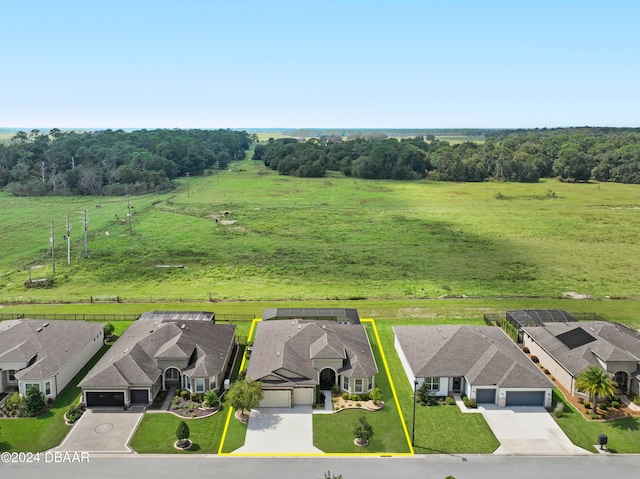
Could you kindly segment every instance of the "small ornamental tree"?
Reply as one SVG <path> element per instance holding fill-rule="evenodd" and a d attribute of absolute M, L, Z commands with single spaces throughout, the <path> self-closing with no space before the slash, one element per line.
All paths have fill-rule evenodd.
<path fill-rule="evenodd" d="M 358 423 L 354 426 L 353 433 L 354 437 L 356 440 L 357 445 L 362 445 L 364 446 L 368 445 L 369 440 L 374 436 L 373 428 L 367 420 L 363 413 L 358 419 Z"/>
<path fill-rule="evenodd" d="M 44 396 L 37 387 L 31 386 L 27 391 L 25 398 L 25 408 L 28 416 L 34 417 L 38 415 L 45 407 L 46 403 L 45 402 Z"/>
<path fill-rule="evenodd" d="M 220 404 L 220 400 L 216 392 L 212 390 L 210 390 L 204 394 L 204 404 L 206 407 L 217 408 Z"/>
<path fill-rule="evenodd" d="M 578 389 L 588 392 L 590 399 L 597 403 L 599 398 L 607 398 L 614 395 L 617 389 L 618 385 L 613 379 L 612 375 L 593 364 L 579 374 L 576 378 L 575 384 Z"/>
<path fill-rule="evenodd" d="M 115 329 L 114 325 L 110 323 L 106 323 L 103 328 L 104 332 L 104 337 L 107 338 L 112 335 L 114 334 Z"/>
<path fill-rule="evenodd" d="M 381 389 L 377 387 L 370 391 L 370 397 L 374 404 L 378 405 L 382 399 L 382 394 Z"/>
<path fill-rule="evenodd" d="M 227 393 L 227 397 L 232 407 L 240 411 L 242 416 L 246 418 L 249 416 L 245 411 L 249 411 L 260 403 L 264 396 L 261 382 L 244 379 L 242 380 L 238 380 L 232 383 Z"/>
<path fill-rule="evenodd" d="M 189 445 L 189 440 L 190 432 L 188 426 L 185 421 L 181 421 L 178 426 L 176 433 L 176 437 L 178 440 L 178 447 L 185 447 Z"/>

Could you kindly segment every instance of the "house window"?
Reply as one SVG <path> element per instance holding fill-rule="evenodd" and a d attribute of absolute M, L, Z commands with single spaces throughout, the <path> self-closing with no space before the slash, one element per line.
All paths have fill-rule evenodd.
<path fill-rule="evenodd" d="M 45 393 L 46 395 L 50 395 L 51 393 L 51 384 L 48 380 L 46 383 L 45 381 Z"/>
<path fill-rule="evenodd" d="M 195 379 L 195 392 L 200 393 L 205 391 L 204 380 L 205 379 L 199 378 L 197 379 Z"/>
<path fill-rule="evenodd" d="M 186 389 L 191 390 L 191 378 L 187 376 L 185 378 L 185 385 Z"/>
<path fill-rule="evenodd" d="M 363 380 L 361 379 L 356 379 L 355 382 L 355 392 L 358 393 L 362 393 L 363 391 Z"/>
<path fill-rule="evenodd" d="M 8 380 L 11 381 L 16 381 L 16 377 L 15 376 L 16 370 L 8 370 Z"/>
<path fill-rule="evenodd" d="M 25 386 L 25 394 L 28 392 L 31 387 L 35 387 L 39 392 L 40 390 L 40 384 L 34 383 L 35 384 L 26 383 Z"/>
<path fill-rule="evenodd" d="M 349 378 L 347 377 L 343 377 L 343 389 L 345 390 L 349 390 Z"/>
<path fill-rule="evenodd" d="M 212 390 L 216 388 L 217 387 L 216 380 L 217 380 L 216 376 L 213 376 L 209 378 L 210 383 L 209 384 L 209 389 Z"/>
<path fill-rule="evenodd" d="M 370 391 L 373 387 L 373 377 L 369 377 L 368 380 L 368 390 Z"/>
<path fill-rule="evenodd" d="M 427 385 L 428 390 L 431 391 L 437 391 L 440 389 L 439 382 L 440 378 L 438 377 L 426 377 L 424 381 Z"/>

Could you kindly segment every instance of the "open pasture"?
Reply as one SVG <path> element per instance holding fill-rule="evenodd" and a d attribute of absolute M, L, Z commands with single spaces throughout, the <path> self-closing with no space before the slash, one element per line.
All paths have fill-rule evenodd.
<path fill-rule="evenodd" d="M 189 179 L 189 194 L 184 186 L 171 194 L 130 197 L 136 212 L 128 225 L 126 197 L 18 198 L 0 193 L 1 240 L 3 253 L 0 259 L 0 301 L 88 300 L 89 296 L 112 295 L 128 300 L 226 299 L 237 300 L 413 299 L 447 297 L 560 297 L 568 291 L 594 297 L 637 298 L 640 275 L 640 193 L 638 185 L 610 184 L 571 184 L 548 180 L 536 184 L 415 182 L 361 180 L 333 175 L 327 178 L 309 179 L 281 176 L 259 164 L 247 160 L 220 174 Z M 33 278 L 50 277 L 56 281 L 51 289 L 26 289 L 23 283 L 29 278 L 29 265 Z M 65 215 L 71 218 L 71 266 L 66 265 Z M 83 210 L 89 211 L 88 258 L 83 258 Z M 55 227 L 56 272 L 54 276 L 49 241 L 51 219 Z"/>

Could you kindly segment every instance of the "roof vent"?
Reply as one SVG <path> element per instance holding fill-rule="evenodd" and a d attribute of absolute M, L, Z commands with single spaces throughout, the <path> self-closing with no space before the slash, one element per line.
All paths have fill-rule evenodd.
<path fill-rule="evenodd" d="M 322 329 L 326 329 L 326 325 L 323 324 L 322 327 Z"/>
<path fill-rule="evenodd" d="M 50 325 L 49 324 L 48 322 L 46 323 L 45 323 L 41 326 L 44 328 Z"/>
<path fill-rule="evenodd" d="M 184 323 L 181 325 L 181 329 L 186 329 L 186 323 Z"/>
<path fill-rule="evenodd" d="M 590 331 L 595 332 L 595 329 L 593 327 L 589 326 L 588 328 Z"/>
<path fill-rule="evenodd" d="M 276 354 L 276 356 L 280 356 L 280 351 L 277 351 Z"/>
<path fill-rule="evenodd" d="M 43 327 L 38 327 L 36 330 L 36 332 L 41 332 L 43 329 Z"/>

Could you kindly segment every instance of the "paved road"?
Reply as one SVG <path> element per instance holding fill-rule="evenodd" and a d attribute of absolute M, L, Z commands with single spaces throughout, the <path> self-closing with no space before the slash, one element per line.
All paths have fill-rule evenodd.
<path fill-rule="evenodd" d="M 421 456 L 401 458 L 237 458 L 210 456 L 137 456 L 111 457 L 90 457 L 88 463 L 66 463 L 0 464 L 0 476 L 24 479 L 58 479 L 115 478 L 119 479 L 132 477 L 157 479 L 164 478 L 188 477 L 193 478 L 208 477 L 278 479 L 323 479 L 325 471 L 343 475 L 344 479 L 378 479 L 401 478 L 442 479 L 450 474 L 459 479 L 534 479 L 557 477 L 566 479 L 600 477 L 614 477 L 618 479 L 635 479 L 639 477 L 640 455 L 571 457 L 475 456 Z"/>

